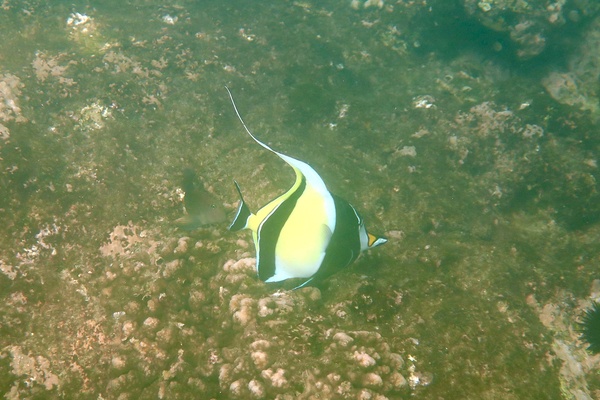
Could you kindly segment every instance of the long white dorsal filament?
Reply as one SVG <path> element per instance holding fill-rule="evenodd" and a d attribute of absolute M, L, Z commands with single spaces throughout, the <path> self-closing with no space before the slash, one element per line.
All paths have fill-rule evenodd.
<path fill-rule="evenodd" d="M 248 134 L 259 144 L 270 151 L 271 151 L 279 155 L 280 153 L 277 152 L 271 148 L 267 145 L 257 139 L 251 132 L 245 123 L 240 114 L 236 105 L 233 97 L 231 92 L 227 86 L 225 86 L 226 91 L 227 90 L 235 112 L 238 118 L 242 124 Z"/>

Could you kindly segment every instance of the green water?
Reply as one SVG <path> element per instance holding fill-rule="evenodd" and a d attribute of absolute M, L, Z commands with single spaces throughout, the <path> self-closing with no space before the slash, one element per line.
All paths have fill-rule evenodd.
<path fill-rule="evenodd" d="M 456 23 L 448 3 L 385 2 L 382 7 L 340 1 L 186 1 L 162 3 L 139 1 L 68 2 L 4 1 L 0 10 L 0 356 L 0 392 L 7 398 L 136 398 L 433 399 L 599 398 L 598 359 L 586 353 L 575 329 L 583 310 L 600 290 L 600 199 L 596 164 L 599 147 L 595 90 L 579 87 L 574 104 L 560 104 L 541 84 L 549 73 L 566 69 L 569 55 L 554 47 L 543 58 L 516 60 L 507 36 Z M 294 182 L 291 168 L 250 140 L 237 120 L 224 87 L 229 86 L 250 129 L 273 148 L 309 163 L 319 172 L 331 190 L 357 206 L 371 231 L 389 236 L 388 244 L 362 256 L 355 264 L 317 287 L 272 295 L 275 290 L 259 281 L 252 268 L 253 247 L 249 233 L 229 233 L 224 225 L 183 233 L 172 222 L 183 215 L 180 187 L 183 169 L 191 167 L 233 215 L 237 199 L 232 179 L 238 180 L 253 211 L 288 188 Z M 574 42 L 599 33 L 582 29 L 572 34 Z M 592 55 L 586 73 L 596 74 Z"/>

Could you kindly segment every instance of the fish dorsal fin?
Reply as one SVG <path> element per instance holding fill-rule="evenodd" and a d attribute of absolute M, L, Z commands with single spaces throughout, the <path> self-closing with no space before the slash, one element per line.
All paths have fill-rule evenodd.
<path fill-rule="evenodd" d="M 257 139 L 248 128 L 241 116 L 238 110 L 231 92 L 227 86 L 225 86 L 233 106 L 235 113 L 246 131 L 252 138 L 255 141 L 264 148 L 272 152 L 282 159 L 294 169 L 298 180 L 302 175 L 306 178 L 307 182 L 318 191 L 322 193 L 329 193 L 322 179 L 318 174 L 311 166 L 304 162 L 276 151 L 266 144 Z"/>
<path fill-rule="evenodd" d="M 277 152 L 267 145 L 256 138 L 251 132 L 245 123 L 239 112 L 234 100 L 233 96 L 231 92 L 227 86 L 225 86 L 226 91 L 227 90 L 235 112 L 238 118 L 242 124 L 248 134 L 259 144 L 263 147 L 272 152 L 280 156 L 281 156 L 281 154 Z"/>

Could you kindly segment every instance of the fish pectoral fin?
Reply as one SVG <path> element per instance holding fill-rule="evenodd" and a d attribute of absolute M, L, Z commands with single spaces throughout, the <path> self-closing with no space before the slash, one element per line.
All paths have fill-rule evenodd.
<path fill-rule="evenodd" d="M 328 225 L 324 224 L 323 224 L 321 228 L 321 242 L 323 245 L 322 251 L 325 252 L 326 249 L 329 244 L 330 241 L 333 234 L 332 230 L 330 229 Z"/>
<path fill-rule="evenodd" d="M 248 227 L 248 221 L 252 214 L 249 208 L 245 202 L 238 183 L 234 181 L 235 186 L 240 198 L 239 206 L 233 221 L 230 225 L 228 229 L 233 232 L 238 231 L 244 229 Z"/>

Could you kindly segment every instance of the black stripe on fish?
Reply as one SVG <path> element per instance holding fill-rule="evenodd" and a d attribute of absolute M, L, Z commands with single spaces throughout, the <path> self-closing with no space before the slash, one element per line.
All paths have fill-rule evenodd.
<path fill-rule="evenodd" d="M 335 206 L 336 214 L 336 225 L 331 237 L 331 241 L 327 247 L 325 256 L 318 271 L 310 278 L 315 281 L 321 280 L 350 265 L 359 255 L 361 251 L 360 233 L 361 218 L 352 205 L 336 195 L 332 194 Z"/>

